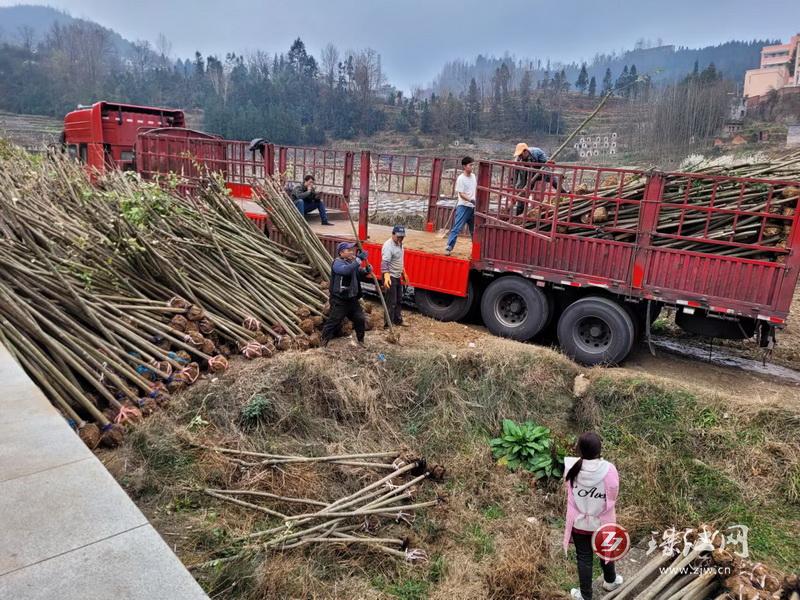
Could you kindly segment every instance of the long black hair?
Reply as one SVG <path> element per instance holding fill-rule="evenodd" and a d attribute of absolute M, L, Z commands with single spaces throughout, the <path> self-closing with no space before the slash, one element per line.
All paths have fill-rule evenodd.
<path fill-rule="evenodd" d="M 578 475 L 581 470 L 584 459 L 589 460 L 600 458 L 601 452 L 601 440 L 598 434 L 593 431 L 589 431 L 582 434 L 579 438 L 576 447 L 579 458 L 567 473 L 565 479 L 574 488 L 574 483 Z"/>

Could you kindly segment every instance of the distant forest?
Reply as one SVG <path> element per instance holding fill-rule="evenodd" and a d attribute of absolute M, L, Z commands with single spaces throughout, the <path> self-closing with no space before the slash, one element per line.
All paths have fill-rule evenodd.
<path fill-rule="evenodd" d="M 781 42 L 776 40 L 730 41 L 719 45 L 693 49 L 663 44 L 662 40 L 653 41 L 640 39 L 633 50 L 617 54 L 596 54 L 591 61 L 580 63 L 561 63 L 532 58 L 518 58 L 512 55 L 500 57 L 488 57 L 480 55 L 473 61 L 460 60 L 447 63 L 433 82 L 433 90 L 441 95 L 451 92 L 457 95 L 467 92 L 470 80 L 474 78 L 481 90 L 489 89 L 495 72 L 503 64 L 507 65 L 512 86 L 516 87 L 526 72 L 537 82 L 551 78 L 554 74 L 563 72 L 566 82 L 575 83 L 584 68 L 588 78 L 594 77 L 599 83 L 608 69 L 615 78 L 626 65 L 635 65 L 639 73 L 647 75 L 656 84 L 673 83 L 680 80 L 692 69 L 695 62 L 704 67 L 713 63 L 716 69 L 724 78 L 741 83 L 746 70 L 759 67 L 761 47 Z"/>
<path fill-rule="evenodd" d="M 646 106 L 650 128 L 638 135 L 669 144 L 708 138 L 722 125 L 730 97 L 745 68 L 758 64 L 759 48 L 770 41 L 734 42 L 697 50 L 652 47 L 643 40 L 639 48 L 619 56 L 598 55 L 590 64 L 560 65 L 514 59 L 478 57 L 474 62 L 462 61 L 446 64 L 430 90 L 418 90 L 409 98 L 387 83 L 379 54 L 371 48 L 343 53 L 329 43 L 317 58 L 309 54 L 299 37 L 286 52 L 273 54 L 259 51 L 246 55 L 204 56 L 199 52 L 191 59 L 172 59 L 170 42 L 161 35 L 155 44 L 125 41 L 112 31 L 85 20 L 60 19 L 43 32 L 24 27 L 0 44 L 0 110 L 60 117 L 78 105 L 104 100 L 203 110 L 205 130 L 235 139 L 266 137 L 278 143 L 319 145 L 331 138 L 346 139 L 388 131 L 450 139 L 565 133 L 564 114 L 570 98 L 589 98 L 611 92 L 640 107 Z M 681 126 L 668 126 L 674 118 Z"/>

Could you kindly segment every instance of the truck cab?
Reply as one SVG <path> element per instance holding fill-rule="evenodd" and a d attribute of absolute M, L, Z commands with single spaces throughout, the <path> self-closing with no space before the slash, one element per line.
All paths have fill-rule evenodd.
<path fill-rule="evenodd" d="M 138 134 L 142 131 L 157 128 L 185 128 L 185 116 L 182 110 L 158 108 L 107 102 L 98 102 L 89 107 L 81 106 L 65 116 L 62 141 L 68 153 L 85 164 L 90 171 L 101 173 L 108 168 L 118 168 L 124 170 L 132 170 L 136 169 L 135 148 Z"/>

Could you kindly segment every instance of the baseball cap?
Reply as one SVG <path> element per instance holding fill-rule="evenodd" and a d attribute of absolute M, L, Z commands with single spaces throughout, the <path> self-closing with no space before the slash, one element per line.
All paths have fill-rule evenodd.
<path fill-rule="evenodd" d="M 514 157 L 517 157 L 521 155 L 523 151 L 524 151 L 529 149 L 527 144 L 523 142 L 519 142 L 516 146 L 514 154 Z"/>
<path fill-rule="evenodd" d="M 399 236 L 403 236 L 403 238 L 406 234 L 405 227 L 401 225 L 395 225 L 392 230 L 392 234 L 395 234 Z"/>
<path fill-rule="evenodd" d="M 342 252 L 344 250 L 353 248 L 357 246 L 358 245 L 354 242 L 342 242 L 338 244 L 337 249 L 337 254 Z"/>

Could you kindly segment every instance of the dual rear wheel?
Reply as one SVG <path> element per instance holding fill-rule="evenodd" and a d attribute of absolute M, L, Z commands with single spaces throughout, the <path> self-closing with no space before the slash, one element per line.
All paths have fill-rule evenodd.
<path fill-rule="evenodd" d="M 631 351 L 636 335 L 635 323 L 628 310 L 613 300 L 599 296 L 587 296 L 568 305 L 560 315 L 557 325 L 557 333 L 559 344 L 564 352 L 577 361 L 586 365 L 615 364 L 624 360 Z M 545 328 L 553 315 L 552 302 L 545 293 L 530 280 L 514 276 L 497 278 L 486 288 L 481 301 L 481 313 L 484 323 L 493 334 L 520 341 L 530 340 Z"/>

